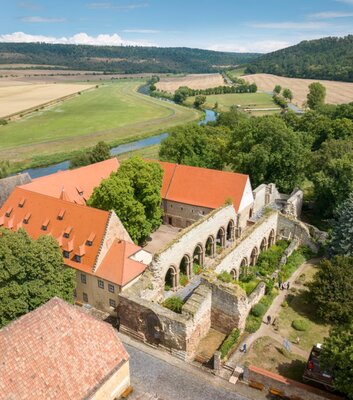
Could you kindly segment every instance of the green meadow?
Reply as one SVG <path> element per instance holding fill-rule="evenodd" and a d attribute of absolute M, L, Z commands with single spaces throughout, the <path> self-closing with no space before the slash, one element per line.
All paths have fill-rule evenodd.
<path fill-rule="evenodd" d="M 58 161 L 58 153 L 66 156 L 71 152 L 95 145 L 98 141 L 103 140 L 112 145 L 163 132 L 171 127 L 199 119 L 202 115 L 199 111 L 179 106 L 143 95 L 136 91 L 141 84 L 141 80 L 123 80 L 114 82 L 100 83 L 99 87 L 85 92 L 72 98 L 31 114 L 8 124 L 0 127 L 0 159 L 13 161 L 31 165 L 31 160 L 41 158 L 50 160 L 51 155 Z"/>

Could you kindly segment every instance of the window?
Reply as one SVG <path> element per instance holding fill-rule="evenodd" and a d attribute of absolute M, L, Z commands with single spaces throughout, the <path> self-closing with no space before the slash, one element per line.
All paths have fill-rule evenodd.
<path fill-rule="evenodd" d="M 108 284 L 108 291 L 112 293 L 116 292 L 115 291 L 115 289 L 114 285 L 110 284 Z"/>
<path fill-rule="evenodd" d="M 104 289 L 104 281 L 100 280 L 98 280 L 98 287 L 102 289 Z"/>
<path fill-rule="evenodd" d="M 69 257 L 70 259 L 70 252 L 66 250 L 64 250 L 63 253 L 63 257 L 68 259 Z"/>
<path fill-rule="evenodd" d="M 86 275 L 85 274 L 81 274 L 81 283 L 87 284 L 86 283 Z"/>
<path fill-rule="evenodd" d="M 78 263 L 81 263 L 82 259 L 82 256 L 76 254 L 74 257 L 74 261 Z"/>
<path fill-rule="evenodd" d="M 112 299 L 109 299 L 109 303 L 110 307 L 116 308 L 116 301 Z"/>
<path fill-rule="evenodd" d="M 83 301 L 86 303 L 88 303 L 88 295 L 85 293 L 83 293 Z"/>
<path fill-rule="evenodd" d="M 183 210 L 183 207 L 181 205 L 180 210 Z"/>
<path fill-rule="evenodd" d="M 41 227 L 41 228 L 43 231 L 47 231 L 49 223 L 49 219 L 46 219 L 43 223 Z"/>
<path fill-rule="evenodd" d="M 96 235 L 93 231 L 88 238 L 86 242 L 87 247 L 88 246 L 92 246 Z"/>
<path fill-rule="evenodd" d="M 63 235 L 65 238 L 69 238 L 70 236 L 71 230 L 72 232 L 72 226 L 71 228 L 70 226 L 66 228 Z"/>
<path fill-rule="evenodd" d="M 63 220 L 65 212 L 65 210 L 63 209 L 61 209 L 58 214 L 57 219 L 59 220 Z"/>
<path fill-rule="evenodd" d="M 174 205 L 170 204 L 170 208 L 173 208 L 173 206 Z"/>
<path fill-rule="evenodd" d="M 31 216 L 31 214 L 29 213 L 27 213 L 24 218 L 23 221 L 23 223 L 28 224 L 29 220 Z"/>
<path fill-rule="evenodd" d="M 11 214 L 13 209 L 11 206 L 6 212 L 6 214 L 5 212 L 6 217 L 10 217 Z"/>
<path fill-rule="evenodd" d="M 25 203 L 25 198 L 22 198 L 19 203 L 19 205 L 18 203 L 19 208 L 23 208 Z"/>

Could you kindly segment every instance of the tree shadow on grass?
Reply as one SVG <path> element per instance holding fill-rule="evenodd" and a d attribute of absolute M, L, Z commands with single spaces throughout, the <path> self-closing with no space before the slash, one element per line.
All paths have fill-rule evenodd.
<path fill-rule="evenodd" d="M 301 360 L 296 359 L 298 360 L 294 360 L 287 362 L 279 364 L 278 367 L 279 374 L 287 378 L 300 382 L 302 382 L 302 377 L 306 366 L 306 362 Z"/>
<path fill-rule="evenodd" d="M 307 289 L 301 289 L 295 294 L 288 294 L 287 299 L 288 306 L 298 314 L 304 318 L 306 318 L 312 322 L 319 324 L 325 324 L 317 314 L 316 308 L 313 304 L 309 296 Z"/>

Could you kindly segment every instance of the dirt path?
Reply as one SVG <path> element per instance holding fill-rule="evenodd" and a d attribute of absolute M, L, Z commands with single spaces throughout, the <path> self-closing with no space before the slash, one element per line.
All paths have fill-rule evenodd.
<path fill-rule="evenodd" d="M 277 317 L 280 311 L 282 302 L 284 301 L 288 293 L 288 290 L 281 290 L 274 300 L 264 317 L 264 319 L 260 329 L 246 337 L 245 341 L 241 342 L 237 349 L 230 358 L 227 363 L 228 366 L 234 368 L 241 363 L 244 357 L 244 353 L 240 351 L 245 342 L 248 351 L 255 341 L 261 337 L 268 336 L 272 338 L 282 345 L 285 338 L 275 332 L 273 326 L 269 325 L 265 322 L 268 315 L 270 315 L 272 322 Z M 310 267 L 318 263 L 320 259 L 312 259 L 300 266 L 288 280 L 290 287 L 295 287 L 299 286 L 294 283 L 299 275 L 303 273 Z M 304 358 L 308 358 L 308 353 L 297 346 L 291 343 L 291 351 L 299 355 Z"/>

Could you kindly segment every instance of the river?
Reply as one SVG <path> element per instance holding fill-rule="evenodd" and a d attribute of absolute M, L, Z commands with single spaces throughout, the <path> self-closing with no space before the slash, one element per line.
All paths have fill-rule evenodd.
<path fill-rule="evenodd" d="M 111 155 L 115 156 L 124 153 L 150 146 L 158 144 L 170 134 L 168 133 L 163 133 L 158 135 L 153 136 L 143 139 L 120 145 L 112 148 L 111 151 Z M 32 179 L 48 175 L 61 171 L 69 169 L 69 160 L 58 163 L 44 167 L 36 168 L 32 168 L 21 171 L 21 172 L 28 172 Z M 214 110 L 205 110 L 205 115 L 203 120 L 199 121 L 199 125 L 203 125 L 209 122 L 215 121 L 217 117 L 217 114 Z"/>

